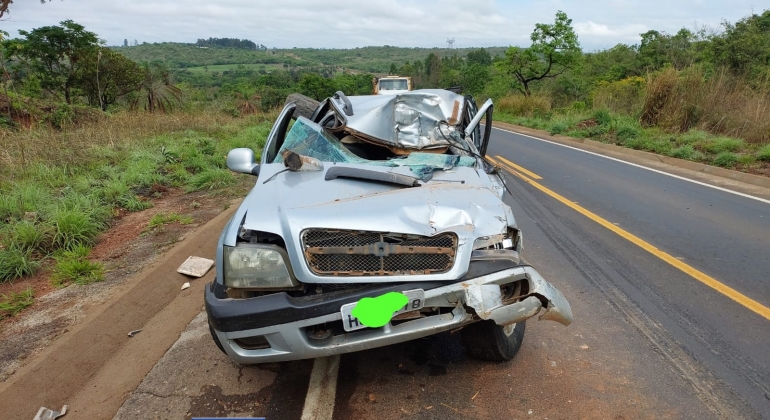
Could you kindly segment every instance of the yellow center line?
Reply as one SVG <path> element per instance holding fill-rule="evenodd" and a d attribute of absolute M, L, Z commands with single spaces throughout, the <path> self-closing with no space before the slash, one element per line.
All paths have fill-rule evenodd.
<path fill-rule="evenodd" d="M 543 178 L 536 174 L 498 155 L 497 158 L 501 160 L 502 162 L 508 166 L 516 169 L 517 171 L 527 175 L 532 178 L 536 180 L 542 180 Z"/>
<path fill-rule="evenodd" d="M 518 171 L 532 173 L 518 166 L 511 167 L 503 157 L 497 156 L 499 160 L 503 162 L 501 166 L 534 187 L 574 210 L 632 243 L 709 287 L 724 295 L 770 321 L 770 308 L 767 307 L 704 273 L 679 260 L 638 237 L 622 229 L 610 222 L 531 179 Z M 486 157 L 494 163 L 498 164 L 496 160 Z"/>

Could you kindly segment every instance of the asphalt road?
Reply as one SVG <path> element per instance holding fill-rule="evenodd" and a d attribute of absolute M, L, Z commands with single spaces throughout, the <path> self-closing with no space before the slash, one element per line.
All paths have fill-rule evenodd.
<path fill-rule="evenodd" d="M 613 317 L 625 319 L 663 358 L 649 369 L 673 369 L 695 390 L 702 403 L 728 417 L 770 417 L 770 320 L 666 262 L 555 199 L 521 178 L 508 176 L 509 185 L 515 197 L 509 201 L 525 232 L 525 254 L 538 268 L 549 267 L 555 277 L 586 286 L 589 293 L 604 297 L 615 309 Z M 552 143 L 496 129 L 488 153 L 493 158 L 501 156 L 541 177 L 536 183 L 562 196 L 763 306 L 770 307 L 770 204 L 693 183 Z M 556 249 L 569 264 L 549 264 L 544 259 Z M 573 270 L 582 274 L 570 279 Z"/>
<path fill-rule="evenodd" d="M 555 323 L 530 320 L 520 353 L 511 363 L 493 364 L 468 359 L 455 336 L 448 333 L 388 347 L 345 355 L 321 365 L 308 361 L 242 367 L 234 364 L 217 350 L 209 336 L 203 312 L 191 322 L 182 336 L 127 398 L 118 412 L 116 419 L 173 418 L 221 415 L 253 415 L 276 419 L 325 418 L 515 419 L 770 418 L 770 321 L 755 310 L 770 307 L 770 289 L 766 277 L 770 270 L 770 204 L 721 191 L 543 141 L 495 130 L 488 155 L 499 162 L 510 161 L 506 177 L 512 196 L 506 197 L 524 233 L 524 257 L 569 299 L 577 320 L 567 328 Z M 316 370 L 334 373 L 316 378 Z M 653 253 L 639 246 L 641 240 Z M 669 254 L 674 262 L 660 258 Z"/>

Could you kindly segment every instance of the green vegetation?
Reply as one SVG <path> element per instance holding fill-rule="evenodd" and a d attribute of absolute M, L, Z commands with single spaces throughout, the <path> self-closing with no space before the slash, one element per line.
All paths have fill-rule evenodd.
<path fill-rule="evenodd" d="M 283 67 L 277 64 L 224 64 L 222 65 L 216 65 L 186 68 L 185 70 L 195 74 L 208 73 L 218 73 L 234 71 L 250 71 L 259 72 L 260 70 L 269 71 L 281 70 Z"/>
<path fill-rule="evenodd" d="M 148 223 L 148 229 L 152 229 L 167 224 L 178 223 L 182 225 L 192 224 L 194 221 L 192 217 L 175 213 L 159 213 L 154 216 Z"/>
<path fill-rule="evenodd" d="M 276 114 L 260 114 L 242 118 L 234 118 L 221 114 L 187 113 L 154 113 L 122 112 L 94 124 L 62 130 L 42 127 L 31 131 L 0 132 L 3 153 L 0 157 L 0 218 L 3 222 L 0 231 L 0 283 L 32 274 L 47 261 L 56 260 L 54 274 L 60 284 L 87 282 L 99 277 L 81 251 L 95 244 L 98 234 L 107 228 L 116 210 L 137 211 L 150 207 L 152 198 L 165 188 L 178 188 L 190 190 L 213 189 L 235 185 L 237 178 L 224 168 L 224 157 L 231 148 L 250 147 L 259 153 Z M 183 217 L 177 222 L 188 223 L 188 219 Z M 72 257 L 72 252 L 81 252 L 77 258 Z"/>
<path fill-rule="evenodd" d="M 401 63 L 423 61 L 429 52 L 440 57 L 454 55 L 463 57 L 476 50 L 471 48 L 457 49 L 433 48 L 404 48 L 392 46 L 374 46 L 350 49 L 316 49 L 306 48 L 255 50 L 247 50 L 231 48 L 213 48 L 205 49 L 193 44 L 171 43 L 157 43 L 126 47 L 118 47 L 114 49 L 137 62 L 163 61 L 170 69 L 193 68 L 207 66 L 240 64 L 265 65 L 276 65 L 288 70 L 302 68 L 334 68 L 356 73 L 387 74 L 394 63 Z M 493 55 L 503 55 L 506 49 L 502 47 L 494 47 L 487 50 Z"/>
<path fill-rule="evenodd" d="M 71 283 L 84 285 L 104 280 L 104 268 L 102 264 L 97 262 L 92 262 L 87 259 L 91 249 L 83 245 L 79 245 L 70 250 L 64 251 L 54 257 L 56 263 L 51 276 L 51 282 L 53 286 L 61 287 Z"/>
<path fill-rule="evenodd" d="M 16 293 L 12 292 L 6 295 L 0 295 L 0 320 L 1 320 L 7 317 L 14 316 L 26 308 L 34 303 L 33 291 L 32 288 L 28 288 L 24 291 Z"/>

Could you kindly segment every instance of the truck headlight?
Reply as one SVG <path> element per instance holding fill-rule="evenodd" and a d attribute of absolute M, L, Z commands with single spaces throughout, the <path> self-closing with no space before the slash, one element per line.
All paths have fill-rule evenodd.
<path fill-rule="evenodd" d="M 513 249 L 520 253 L 522 245 L 522 236 L 520 231 L 515 229 L 509 229 L 507 234 L 500 234 L 477 238 L 474 243 L 473 250 L 494 249 Z"/>
<path fill-rule="evenodd" d="M 290 289 L 298 287 L 299 283 L 290 275 L 289 268 L 286 263 L 288 256 L 282 248 L 273 245 L 251 244 L 240 244 L 234 247 L 224 246 L 224 258 L 223 266 L 225 286 L 236 288 L 265 289 Z"/>

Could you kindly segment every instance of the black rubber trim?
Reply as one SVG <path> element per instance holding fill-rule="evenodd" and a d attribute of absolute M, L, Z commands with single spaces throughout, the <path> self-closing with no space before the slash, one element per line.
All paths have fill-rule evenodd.
<path fill-rule="evenodd" d="M 365 297 L 375 297 L 389 292 L 419 289 L 428 290 L 516 267 L 511 261 L 479 261 L 471 263 L 467 274 L 458 280 L 423 282 L 387 283 L 379 285 L 368 285 L 361 288 L 296 298 L 282 292 L 249 299 L 231 299 L 227 297 L 225 286 L 215 281 L 209 284 L 205 289 L 205 304 L 210 324 L 218 331 L 230 332 L 254 329 L 304 320 L 338 312 L 343 305 L 357 301 Z"/>

